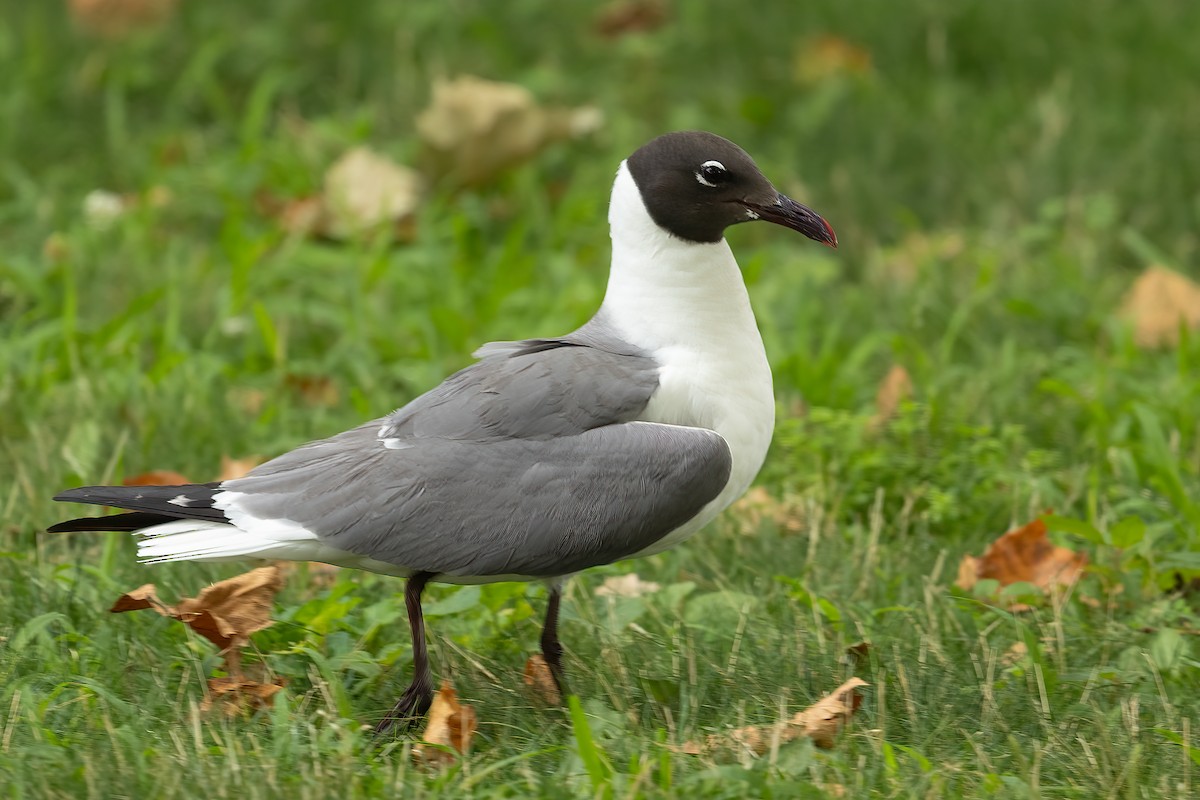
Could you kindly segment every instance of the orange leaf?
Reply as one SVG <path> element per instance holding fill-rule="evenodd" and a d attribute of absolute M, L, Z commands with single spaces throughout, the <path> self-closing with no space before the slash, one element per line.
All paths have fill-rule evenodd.
<path fill-rule="evenodd" d="M 330 407 L 337 405 L 339 401 L 339 389 L 332 379 L 326 376 L 299 374 L 291 373 L 285 376 L 284 382 L 286 386 L 298 393 L 309 406 Z"/>
<path fill-rule="evenodd" d="M 605 5 L 595 19 L 594 28 L 598 34 L 606 38 L 617 38 L 632 33 L 653 31 L 663 26 L 667 19 L 667 0 L 618 0 Z"/>
<path fill-rule="evenodd" d="M 1009 531 L 992 543 L 981 557 L 965 556 L 960 564 L 956 585 L 969 591 L 979 579 L 994 579 L 1003 587 L 1018 582 L 1028 582 L 1046 593 L 1058 585 L 1071 586 L 1080 578 L 1087 561 L 1086 555 L 1053 544 L 1048 540 L 1046 524 L 1039 518 L 1019 528 Z"/>
<path fill-rule="evenodd" d="M 878 387 L 875 401 L 876 411 L 870 421 L 871 428 L 878 428 L 894 417 L 901 403 L 911 397 L 913 393 L 913 383 L 906 369 L 899 365 L 893 365 Z"/>
<path fill-rule="evenodd" d="M 558 706 L 562 704 L 562 699 L 550 667 L 541 654 L 534 654 L 528 659 L 524 669 L 523 682 L 531 691 L 538 700 L 549 706 Z"/>
<path fill-rule="evenodd" d="M 121 483 L 126 486 L 171 486 L 189 484 L 193 482 L 178 472 L 167 470 L 154 470 L 124 478 Z"/>
<path fill-rule="evenodd" d="M 156 597 L 154 584 L 147 584 L 121 596 L 109 611 L 114 613 L 151 608 L 160 614 L 180 620 L 224 651 L 245 645 L 250 634 L 271 626 L 270 612 L 274 596 L 282 586 L 281 571 L 274 565 L 256 569 L 209 586 L 195 598 L 184 599 L 174 606 L 167 605 Z"/>
<path fill-rule="evenodd" d="M 1177 272 L 1158 266 L 1152 266 L 1143 272 L 1126 293 L 1121 313 L 1133 323 L 1135 341 L 1139 346 L 1151 348 L 1178 344 L 1180 327 L 1200 330 L 1200 286 Z"/>
<path fill-rule="evenodd" d="M 238 677 L 225 677 L 221 678 L 210 678 L 207 682 L 209 692 L 200 704 L 200 709 L 206 712 L 218 707 L 225 716 L 234 717 L 269 707 L 273 696 L 286 685 L 286 679 L 278 679 L 271 683 L 262 683 Z"/>
<path fill-rule="evenodd" d="M 794 63 L 794 75 L 797 82 L 806 85 L 812 85 L 844 76 L 864 76 L 870 73 L 872 68 L 872 60 L 871 53 L 862 47 L 840 37 L 832 35 L 823 35 L 808 41 L 797 52 Z"/>
<path fill-rule="evenodd" d="M 263 459 L 254 455 L 239 459 L 229 457 L 223 455 L 221 459 L 221 466 L 220 475 L 215 479 L 219 482 L 234 480 L 243 477 L 255 467 L 262 463 Z"/>
<path fill-rule="evenodd" d="M 460 754 L 467 754 L 477 726 L 477 718 L 473 707 L 461 704 L 458 700 L 456 692 L 448 682 L 444 682 L 434 697 L 429 712 L 426 728 L 422 736 L 423 743 L 413 747 L 413 757 L 416 762 L 427 766 L 438 767 L 452 763 L 455 757 L 448 747 Z M 442 747 L 430 747 L 425 745 L 439 745 Z"/>
<path fill-rule="evenodd" d="M 68 8 L 73 23 L 90 34 L 101 37 L 115 39 L 124 38 L 137 31 L 158 26 L 165 22 L 173 13 L 178 0 L 69 0 Z"/>
<path fill-rule="evenodd" d="M 714 734 L 702 742 L 688 742 L 679 749 L 682 753 L 695 755 L 722 750 L 732 750 L 756 756 L 764 755 L 776 743 L 785 743 L 801 737 L 811 738 L 816 746 L 826 749 L 833 748 L 836 734 L 846 725 L 861 705 L 862 699 L 855 690 L 870 685 L 854 676 L 808 708 L 796 714 L 790 719 L 766 726 L 748 726 L 732 730 L 726 734 Z"/>

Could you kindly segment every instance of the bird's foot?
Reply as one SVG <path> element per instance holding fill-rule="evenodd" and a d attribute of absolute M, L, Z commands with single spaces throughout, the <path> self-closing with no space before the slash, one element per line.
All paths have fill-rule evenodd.
<path fill-rule="evenodd" d="M 374 728 L 374 735 L 378 736 L 386 733 L 394 728 L 401 730 L 407 730 L 426 714 L 432 702 L 433 692 L 430 686 L 414 682 L 407 689 L 391 710 Z"/>

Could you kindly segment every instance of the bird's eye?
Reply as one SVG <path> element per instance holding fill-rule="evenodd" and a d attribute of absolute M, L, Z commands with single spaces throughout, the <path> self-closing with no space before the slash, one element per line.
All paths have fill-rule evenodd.
<path fill-rule="evenodd" d="M 710 160 L 701 164 L 695 175 L 698 182 L 703 185 L 713 188 L 728 178 L 728 172 L 724 166 L 718 161 Z"/>

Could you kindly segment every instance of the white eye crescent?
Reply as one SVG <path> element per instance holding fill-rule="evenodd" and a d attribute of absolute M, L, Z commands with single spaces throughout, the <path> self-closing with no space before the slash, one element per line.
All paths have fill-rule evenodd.
<path fill-rule="evenodd" d="M 709 160 L 700 165 L 699 170 L 694 173 L 697 180 L 700 184 L 712 188 L 716 188 L 717 182 L 724 178 L 727 174 L 727 170 L 721 162 L 714 160 Z"/>

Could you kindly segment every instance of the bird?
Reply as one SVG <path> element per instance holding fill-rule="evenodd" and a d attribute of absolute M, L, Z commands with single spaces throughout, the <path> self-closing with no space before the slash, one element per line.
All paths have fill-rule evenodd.
<path fill-rule="evenodd" d="M 560 337 L 491 342 L 474 351 L 476 361 L 390 414 L 283 454 L 230 481 L 172 486 L 90 486 L 63 491 L 54 500 L 117 507 L 125 513 L 75 519 L 53 525 L 48 531 L 127 531 L 136 535 L 139 562 L 270 560 L 316 561 L 401 577 L 412 640 L 413 680 L 375 729 L 410 723 L 426 714 L 434 695 L 420 598 L 429 582 L 468 584 L 541 580 L 549 586 L 540 650 L 560 691 L 566 685 L 558 623 L 564 580 L 588 568 L 661 552 L 696 533 L 746 491 L 764 461 L 774 426 L 775 404 L 771 371 L 742 274 L 724 234 L 730 226 L 757 220 L 778 224 L 832 248 L 838 245 L 833 228 L 818 213 L 778 191 L 741 147 L 714 133 L 684 130 L 655 137 L 618 164 L 608 211 L 612 258 L 605 293 L 597 312 L 577 330 Z"/>

